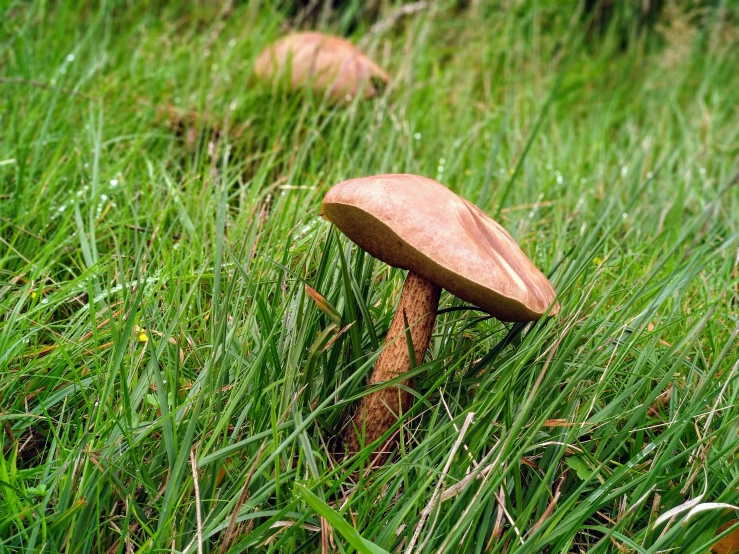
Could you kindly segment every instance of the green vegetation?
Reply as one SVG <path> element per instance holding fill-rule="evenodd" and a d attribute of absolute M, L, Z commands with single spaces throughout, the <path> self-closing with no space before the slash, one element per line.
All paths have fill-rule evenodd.
<path fill-rule="evenodd" d="M 4 2 L 0 22 L 0 552 L 408 552 L 610 552 L 708 552 L 720 525 L 735 520 L 738 497 L 739 189 L 736 176 L 739 39 L 729 2 L 687 13 L 668 3 L 653 33 L 624 40 L 616 31 L 589 37 L 572 2 L 502 2 L 498 8 L 429 6 L 374 32 L 349 9 L 325 20 L 323 30 L 346 33 L 394 76 L 388 91 L 375 101 L 331 108 L 318 98 L 253 83 L 249 66 L 262 47 L 285 31 L 283 15 L 267 2 L 246 2 L 226 11 L 214 4 L 108 3 L 70 2 Z M 335 456 L 334 436 L 359 398 L 391 317 L 404 275 L 365 255 L 319 218 L 320 202 L 328 187 L 349 177 L 405 171 L 438 179 L 498 219 L 557 287 L 562 308 L 558 317 L 527 327 L 503 325 L 443 294 L 441 315 L 426 360 L 416 371 L 416 405 L 402 420 L 400 450 L 385 466 L 369 471 L 370 450 L 346 460 Z M 307 294 L 307 284 L 326 300 Z"/>

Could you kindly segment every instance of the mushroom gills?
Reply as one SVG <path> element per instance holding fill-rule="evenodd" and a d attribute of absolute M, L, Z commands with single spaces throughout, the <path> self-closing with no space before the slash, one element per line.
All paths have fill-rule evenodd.
<path fill-rule="evenodd" d="M 368 384 L 375 385 L 394 379 L 411 370 L 412 362 L 406 337 L 406 321 L 410 332 L 415 360 L 421 364 L 429 344 L 436 317 L 441 290 L 440 286 L 416 273 L 409 271 L 406 278 L 398 305 L 383 345 L 383 350 L 379 356 Z M 349 453 L 355 453 L 361 449 L 361 444 L 368 445 L 380 438 L 397 420 L 399 415 L 408 411 L 412 405 L 413 395 L 399 386 L 389 386 L 375 393 L 363 397 L 357 410 L 345 429 L 344 435 Z M 412 381 L 410 378 L 399 383 L 405 387 L 412 388 Z"/>

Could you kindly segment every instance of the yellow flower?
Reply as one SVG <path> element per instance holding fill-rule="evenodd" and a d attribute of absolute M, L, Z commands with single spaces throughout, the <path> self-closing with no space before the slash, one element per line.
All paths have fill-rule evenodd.
<path fill-rule="evenodd" d="M 32 299 L 35 299 L 37 295 L 36 291 L 32 292 L 30 296 L 31 296 Z"/>
<path fill-rule="evenodd" d="M 142 331 L 138 336 L 139 343 L 140 342 L 146 342 L 148 341 L 148 337 L 146 333 Z"/>
<path fill-rule="evenodd" d="M 600 266 L 603 262 L 602 258 L 598 257 L 595 257 L 593 260 L 594 264 Z"/>

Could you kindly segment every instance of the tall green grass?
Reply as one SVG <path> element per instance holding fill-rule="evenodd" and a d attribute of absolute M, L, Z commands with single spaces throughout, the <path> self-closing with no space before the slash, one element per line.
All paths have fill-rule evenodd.
<path fill-rule="evenodd" d="M 633 35 L 625 52 L 616 30 L 588 39 L 575 5 L 532 1 L 458 8 L 435 3 L 377 34 L 350 10 L 327 20 L 327 32 L 349 29 L 394 79 L 381 99 L 334 109 L 310 94 L 293 94 L 251 81 L 250 66 L 261 48 L 285 31 L 280 8 L 268 2 L 244 3 L 226 11 L 209 5 L 95 4 L 82 1 L 4 4 L 0 18 L 0 222 L 0 552 L 55 552 L 707 552 L 722 524 L 735 521 L 737 497 L 739 243 L 737 35 L 731 3 L 689 14 L 670 8 L 652 35 Z M 562 308 L 558 316 L 526 327 L 501 324 L 444 293 L 441 315 L 425 362 L 415 370 L 416 403 L 400 423 L 400 445 L 387 465 L 370 470 L 371 449 L 350 458 L 337 457 L 336 433 L 361 395 L 399 295 L 403 274 L 362 253 L 319 217 L 321 197 L 331 185 L 349 177 L 404 171 L 434 177 L 496 217 L 556 286 Z M 305 285 L 317 290 L 332 307 L 320 311 Z"/>

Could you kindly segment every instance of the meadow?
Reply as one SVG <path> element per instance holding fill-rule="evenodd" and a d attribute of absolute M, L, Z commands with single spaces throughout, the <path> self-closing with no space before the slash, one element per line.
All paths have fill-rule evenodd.
<path fill-rule="evenodd" d="M 472 552 L 718 552 L 739 526 L 739 406 L 739 167 L 739 34 L 733 2 L 668 3 L 648 33 L 622 11 L 600 32 L 594 32 L 575 1 L 424 2 L 404 15 L 388 4 L 373 19 L 361 16 L 360 2 L 302 23 L 277 3 L 55 2 L 9 1 L 0 9 L 0 553 L 267 552 Z M 358 401 L 389 325 L 405 274 L 363 253 L 319 215 L 322 197 L 331 186 L 346 179 L 381 173 L 413 173 L 439 180 L 499 221 L 556 287 L 559 314 L 530 325 L 501 323 L 444 292 L 430 350 L 414 371 L 416 402 L 397 424 L 399 444 L 385 465 L 373 468 L 371 448 L 343 458 L 335 436 Z M 319 95 L 255 81 L 251 67 L 260 50 L 297 24 L 349 37 L 390 73 L 391 83 L 379 98 L 334 106 Z"/>

